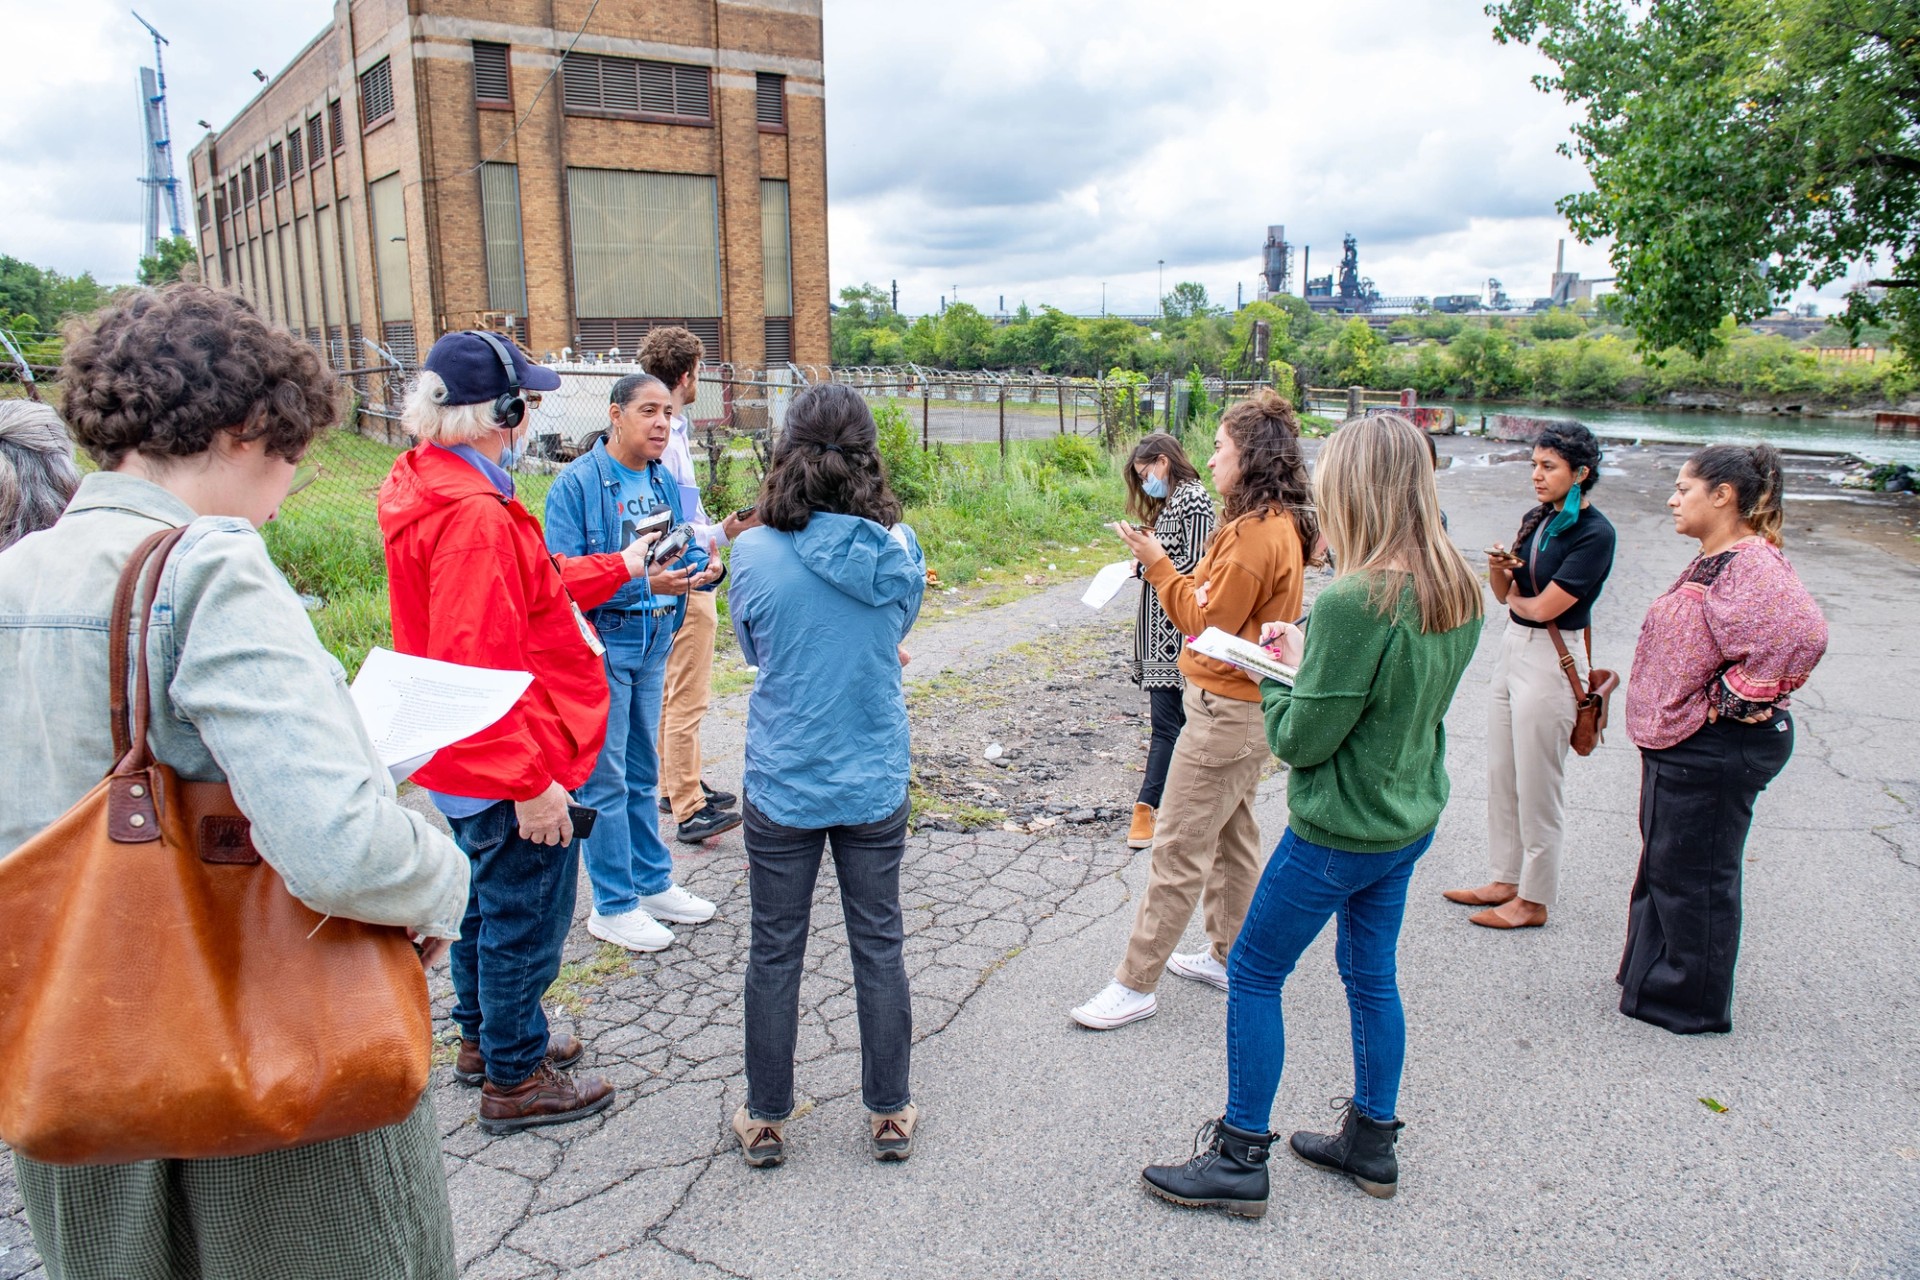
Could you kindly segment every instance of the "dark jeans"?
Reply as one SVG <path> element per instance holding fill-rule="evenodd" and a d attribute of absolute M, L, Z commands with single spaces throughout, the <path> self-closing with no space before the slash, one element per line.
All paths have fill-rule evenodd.
<path fill-rule="evenodd" d="M 540 1001 L 559 970 L 563 943 L 571 924 L 577 884 L 578 845 L 538 845 L 520 837 L 513 802 L 502 800 L 473 817 L 449 819 L 457 843 L 472 861 L 470 896 L 459 939 L 451 948 L 450 967 L 456 997 L 451 1016 L 465 1037 L 479 1039 L 488 1079 L 499 1088 L 510 1088 L 524 1081 L 539 1064 L 547 1048 L 548 1026 Z"/>
<path fill-rule="evenodd" d="M 831 844 L 851 955 L 861 1045 L 863 1101 L 870 1112 L 889 1113 L 903 1109 L 910 1101 L 911 1004 L 903 956 L 903 920 L 898 883 L 910 806 L 876 823 L 807 830 L 777 824 L 755 809 L 749 797 L 743 806 L 743 834 L 748 856 L 752 927 L 749 963 L 745 985 L 745 1050 L 748 1113 L 755 1119 L 777 1121 L 788 1118 L 794 1109 L 793 1076 L 800 985 L 814 891 L 824 846 Z"/>
<path fill-rule="evenodd" d="M 1172 756 L 1185 722 L 1182 687 L 1149 689 L 1151 736 L 1143 783 L 1138 796 L 1138 802 L 1159 809 Z"/>
<path fill-rule="evenodd" d="M 1405 1053 L 1405 1019 L 1397 984 L 1397 946 L 1411 873 L 1433 839 L 1432 832 L 1400 850 L 1384 853 L 1347 852 L 1305 841 L 1288 828 L 1268 863 L 1228 963 L 1227 1048 L 1229 1075 L 1227 1122 L 1242 1129 L 1265 1134 L 1284 1063 L 1285 1044 L 1281 991 L 1296 962 L 1332 916 L 1337 919 L 1336 961 L 1349 1003 L 1355 1081 L 1351 1100 L 1363 1116 L 1385 1123 L 1394 1119 Z"/>
<path fill-rule="evenodd" d="M 1617 979 L 1622 987 L 1620 1012 L 1680 1034 L 1729 1031 L 1735 969 L 1741 928 L 1742 857 L 1757 795 L 1780 773 L 1792 753 L 1794 733 L 1789 714 L 1777 709 L 1770 720 L 1752 725 L 1726 720 L 1708 724 L 1671 748 L 1644 751 L 1640 819 L 1644 847 L 1630 897 L 1628 935 Z"/>

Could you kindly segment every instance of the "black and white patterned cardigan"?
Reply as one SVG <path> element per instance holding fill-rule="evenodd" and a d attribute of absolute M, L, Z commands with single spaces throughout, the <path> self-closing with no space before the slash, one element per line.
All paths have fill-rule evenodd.
<path fill-rule="evenodd" d="M 1143 583 L 1134 632 L 1134 651 L 1128 666 L 1130 679 L 1144 689 L 1181 688 L 1185 684 L 1177 666 L 1185 637 L 1165 614 L 1151 585 Z M 1216 527 L 1216 515 L 1211 497 L 1198 480 L 1185 482 L 1173 491 L 1159 514 L 1154 530 L 1177 571 L 1190 575 L 1200 561 Z"/>

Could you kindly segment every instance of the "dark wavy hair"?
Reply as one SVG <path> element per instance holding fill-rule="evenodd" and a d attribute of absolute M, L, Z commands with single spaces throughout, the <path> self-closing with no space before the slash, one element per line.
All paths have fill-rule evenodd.
<path fill-rule="evenodd" d="M 814 513 L 854 515 L 891 528 L 900 521 L 903 507 L 890 488 L 883 460 L 878 452 L 876 427 L 864 397 L 848 386 L 830 383 L 811 386 L 797 395 L 787 410 L 785 430 L 763 482 L 757 504 L 760 522 L 780 531 L 795 532 L 806 528 Z"/>
<path fill-rule="evenodd" d="M 1246 515 L 1288 515 L 1293 519 L 1305 557 L 1311 562 L 1320 538 L 1319 523 L 1312 499 L 1310 477 L 1300 443 L 1299 427 L 1293 406 L 1270 387 L 1260 387 L 1253 395 L 1228 409 L 1220 422 L 1239 450 L 1240 476 L 1232 494 L 1225 495 L 1224 521 L 1229 523 Z"/>
<path fill-rule="evenodd" d="M 1558 455 L 1572 471 L 1587 468 L 1587 477 L 1578 484 L 1584 500 L 1599 481 L 1602 449 L 1597 437 L 1584 425 L 1576 422 L 1556 423 L 1545 426 L 1533 444 L 1535 449 L 1546 449 Z M 1513 546 L 1516 550 L 1525 544 L 1540 524 L 1556 512 L 1550 504 L 1540 503 L 1529 509 L 1524 516 Z"/>
<path fill-rule="evenodd" d="M 1775 547 L 1783 546 L 1784 505 L 1784 476 L 1779 451 L 1771 444 L 1761 443 L 1756 445 L 1718 444 L 1704 447 L 1689 457 L 1683 468 L 1713 489 L 1725 484 L 1733 488 L 1742 520 Z"/>
<path fill-rule="evenodd" d="M 1168 497 L 1182 485 L 1199 480 L 1198 472 L 1175 437 L 1163 432 L 1154 432 L 1143 437 L 1134 448 L 1124 469 L 1124 478 L 1127 496 L 1126 511 L 1142 526 L 1151 527 L 1157 520 L 1168 498 L 1152 498 L 1145 493 L 1136 471 L 1138 465 L 1165 458 L 1169 461 Z"/>
<path fill-rule="evenodd" d="M 197 284 L 173 284 L 156 291 L 139 291 L 70 326 L 62 373 L 64 413 L 74 438 L 102 468 L 113 469 L 132 452 L 154 459 L 178 459 L 206 453 L 221 430 L 231 430 L 239 441 L 265 440 L 269 455 L 298 461 L 314 438 L 339 417 L 340 389 L 312 346 L 266 320 L 240 296 Z"/>

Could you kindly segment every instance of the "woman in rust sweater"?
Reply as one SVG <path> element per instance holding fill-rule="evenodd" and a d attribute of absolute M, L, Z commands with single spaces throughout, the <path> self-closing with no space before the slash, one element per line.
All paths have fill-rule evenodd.
<path fill-rule="evenodd" d="M 1071 1012 L 1076 1023 L 1103 1031 L 1151 1016 L 1156 1010 L 1155 990 L 1163 969 L 1225 990 L 1225 965 L 1258 881 L 1259 831 L 1251 807 L 1267 752 L 1258 685 L 1236 668 L 1185 649 L 1178 662 L 1186 683 L 1184 728 L 1175 749 L 1158 817 L 1148 886 L 1140 904 L 1125 958 L 1107 988 Z M 1224 414 L 1208 466 L 1225 504 L 1224 522 L 1191 576 L 1178 572 L 1153 534 L 1117 525 L 1172 624 L 1191 637 L 1212 626 L 1255 642 L 1264 623 L 1293 620 L 1301 614 L 1304 562 L 1319 538 L 1293 407 L 1268 388 Z M 1192 954 L 1174 954 L 1204 887 L 1209 948 Z"/>

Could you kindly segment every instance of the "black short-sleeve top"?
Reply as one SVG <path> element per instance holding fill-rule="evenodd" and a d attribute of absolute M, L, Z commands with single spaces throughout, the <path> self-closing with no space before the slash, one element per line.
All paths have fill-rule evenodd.
<path fill-rule="evenodd" d="M 1547 539 L 1548 519 L 1542 518 L 1525 545 L 1515 548 L 1523 563 L 1513 573 L 1513 589 L 1523 595 L 1534 596 L 1547 584 L 1557 585 L 1575 598 L 1575 603 L 1551 621 L 1562 630 L 1585 630 L 1589 625 L 1592 605 L 1598 600 L 1613 564 L 1616 539 L 1615 528 L 1597 507 L 1589 506 L 1581 510 L 1575 525 Z M 1522 618 L 1510 612 L 1511 619 L 1523 626 L 1544 630 L 1546 623 Z"/>

